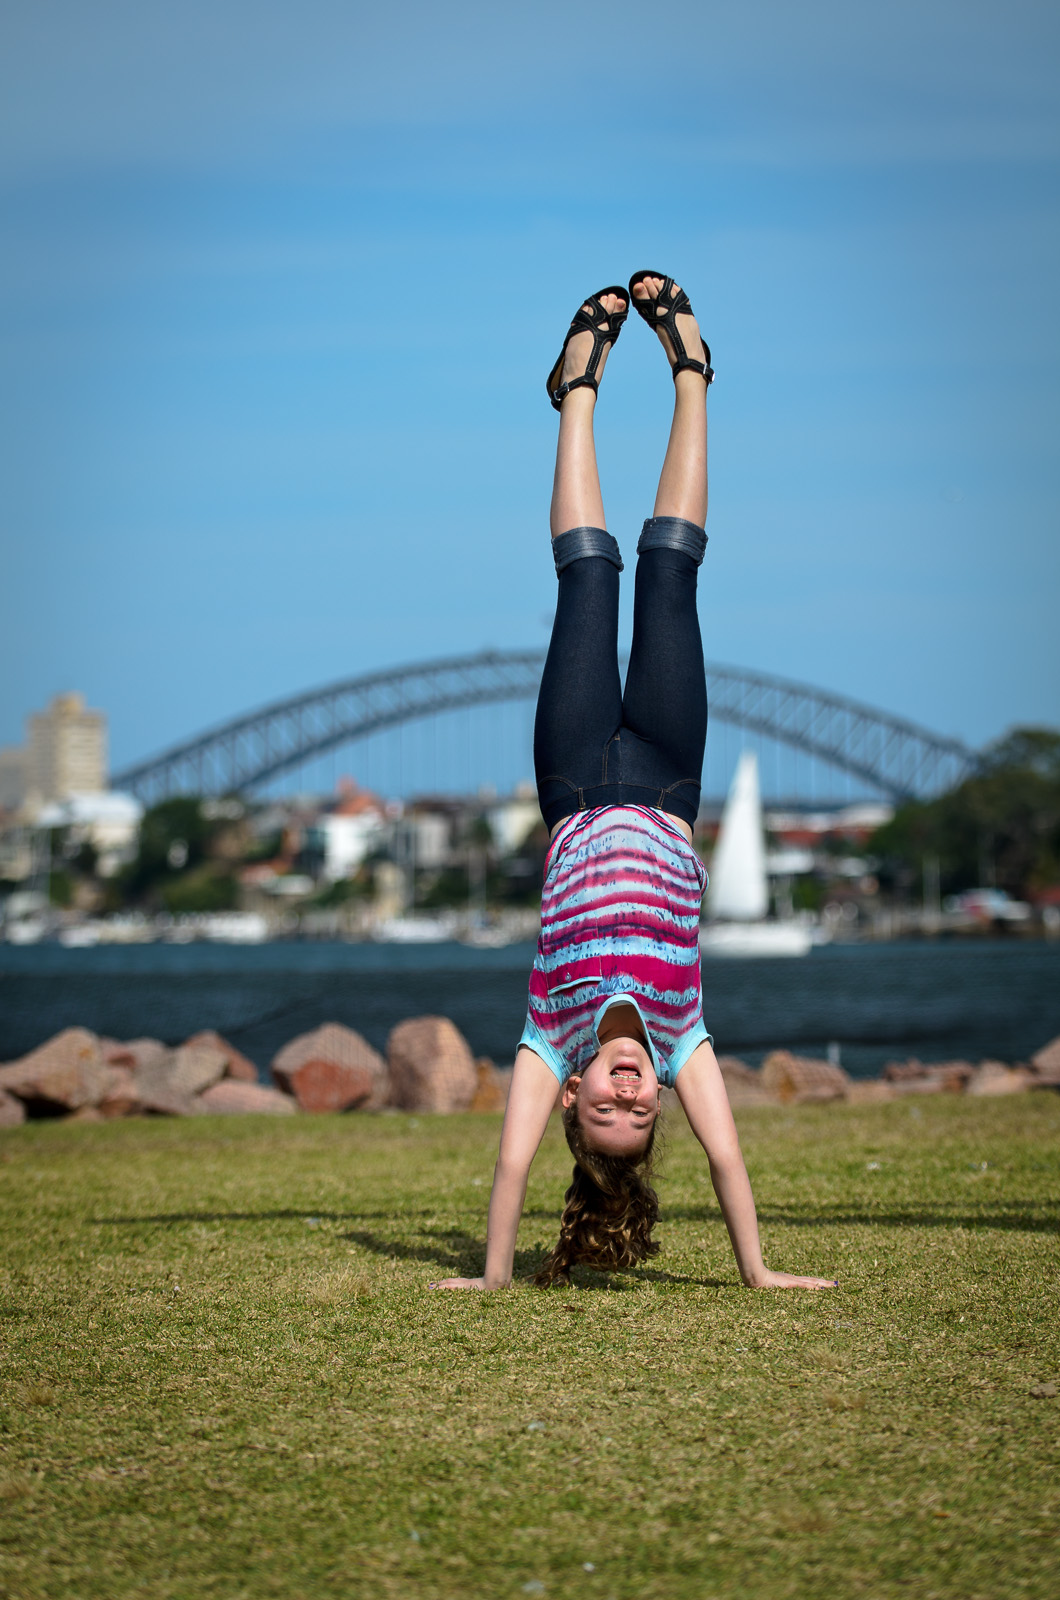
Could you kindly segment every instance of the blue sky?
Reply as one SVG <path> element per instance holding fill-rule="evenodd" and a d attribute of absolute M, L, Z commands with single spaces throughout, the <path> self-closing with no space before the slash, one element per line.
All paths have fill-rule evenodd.
<path fill-rule="evenodd" d="M 546 535 L 554 424 L 542 383 L 580 297 L 647 264 L 670 271 L 688 287 L 712 348 L 710 545 L 700 607 L 708 656 L 830 686 L 980 745 L 1014 723 L 1060 722 L 1058 371 L 1060 14 L 1049 4 L 705 4 L 651 14 L 643 6 L 346 4 L 50 3 L 8 0 L 0 35 L 0 743 L 20 740 L 25 713 L 74 686 L 109 714 L 115 767 L 271 698 L 366 669 L 486 646 L 545 644 L 554 592 Z M 669 377 L 646 329 L 634 321 L 609 365 L 597 418 L 608 521 L 628 556 L 650 507 L 668 419 Z"/>

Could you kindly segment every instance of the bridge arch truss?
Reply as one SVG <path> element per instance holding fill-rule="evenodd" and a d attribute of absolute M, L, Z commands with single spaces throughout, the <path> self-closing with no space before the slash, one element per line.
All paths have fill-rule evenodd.
<path fill-rule="evenodd" d="M 544 650 L 492 651 L 425 662 L 345 680 L 271 704 L 227 722 L 114 775 L 114 787 L 136 794 L 148 806 L 178 794 L 249 793 L 322 754 L 402 724 L 469 707 L 535 698 L 544 662 Z M 763 673 L 708 662 L 707 675 L 711 718 L 786 744 L 853 776 L 893 801 L 930 797 L 959 781 L 973 769 L 975 754 L 959 741 L 942 737 L 913 723 L 831 692 Z"/>

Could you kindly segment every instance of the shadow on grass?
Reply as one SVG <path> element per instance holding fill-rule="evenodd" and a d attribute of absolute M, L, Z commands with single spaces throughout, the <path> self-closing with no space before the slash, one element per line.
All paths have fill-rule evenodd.
<path fill-rule="evenodd" d="M 127 1226 L 146 1225 L 167 1226 L 196 1223 L 252 1222 L 273 1221 L 302 1221 L 310 1223 L 395 1220 L 393 1211 L 369 1213 L 354 1211 L 337 1212 L 318 1209 L 283 1209 L 249 1212 L 216 1212 L 200 1211 L 134 1216 L 103 1217 L 90 1219 L 94 1226 Z M 402 1218 L 412 1219 L 433 1215 L 431 1208 L 423 1208 L 417 1211 L 403 1212 Z"/>
<path fill-rule="evenodd" d="M 324 1209 L 287 1209 L 254 1211 L 191 1211 L 135 1216 L 97 1217 L 88 1219 L 91 1225 L 100 1227 L 145 1225 L 168 1226 L 211 1223 L 277 1221 L 331 1222 L 338 1223 L 364 1221 L 395 1221 L 395 1213 L 391 1210 L 373 1212 L 353 1211 L 336 1212 Z M 526 1208 L 522 1214 L 524 1219 L 555 1220 L 559 1213 L 558 1205 L 556 1209 Z M 401 1213 L 401 1219 L 410 1221 L 435 1215 L 439 1207 L 422 1207 Z"/>
<path fill-rule="evenodd" d="M 462 1231 L 419 1226 L 413 1229 L 424 1242 L 397 1240 L 362 1229 L 352 1229 L 337 1236 L 383 1258 L 421 1263 L 448 1276 L 478 1276 L 485 1258 L 485 1242 Z M 393 1212 L 369 1213 L 285 1209 L 254 1212 L 189 1212 L 90 1219 L 95 1227 L 173 1226 L 206 1223 L 296 1221 L 309 1223 L 394 1221 Z M 580 1287 L 614 1292 L 636 1288 L 636 1281 L 721 1289 L 733 1286 L 724 1280 L 684 1275 L 645 1266 L 617 1274 L 580 1269 Z M 544 1249 L 516 1251 L 514 1267 L 516 1277 L 531 1277 L 544 1259 Z M 432 1214 L 425 1209 L 404 1214 L 402 1220 L 414 1221 Z M 536 1211 L 524 1214 L 555 1219 L 555 1213 Z"/>
<path fill-rule="evenodd" d="M 409 1243 L 385 1238 L 366 1231 L 354 1230 L 341 1236 L 364 1249 L 387 1258 L 420 1262 L 444 1269 L 449 1276 L 476 1276 L 481 1272 L 485 1254 L 484 1242 L 467 1234 L 444 1230 L 422 1230 L 431 1241 L 427 1243 Z M 633 1289 L 635 1284 L 622 1281 L 626 1279 L 714 1288 L 730 1287 L 724 1281 L 676 1274 L 648 1267 L 630 1268 L 620 1275 L 593 1272 L 590 1280 L 581 1279 L 581 1286 L 593 1289 Z M 516 1276 L 531 1276 L 544 1260 L 545 1251 L 516 1251 L 514 1266 Z"/>
<path fill-rule="evenodd" d="M 764 1205 L 758 1208 L 759 1223 L 796 1228 L 822 1228 L 840 1226 L 881 1226 L 899 1228 L 957 1227 L 979 1231 L 1060 1232 L 1060 1201 L 1045 1199 L 1038 1201 L 993 1201 L 976 1211 L 965 1206 L 865 1207 L 814 1204 Z M 248 1212 L 194 1211 L 136 1216 L 99 1217 L 88 1220 L 97 1227 L 165 1226 L 235 1222 L 302 1221 L 308 1223 L 414 1222 L 437 1214 L 438 1206 L 395 1214 L 391 1211 L 374 1212 L 283 1209 Z M 707 1204 L 701 1206 L 665 1205 L 664 1221 L 721 1222 L 718 1207 Z M 396 1253 L 400 1247 L 374 1235 L 352 1232 L 343 1236 L 381 1253 Z M 522 1217 L 555 1222 L 559 1211 L 527 1207 Z M 436 1238 L 471 1239 L 454 1230 L 437 1231 Z M 437 1260 L 428 1247 L 421 1247 L 429 1252 L 422 1259 Z M 431 1228 L 414 1231 L 435 1233 Z M 690 1279 L 673 1281 L 708 1282 Z"/>
<path fill-rule="evenodd" d="M 1060 1202 L 1045 1200 L 1031 1204 L 1025 1201 L 994 1201 L 980 1211 L 969 1211 L 966 1206 L 889 1208 L 812 1205 L 758 1206 L 759 1223 L 796 1228 L 821 1228 L 841 1226 L 880 1226 L 898 1228 L 960 1228 L 977 1231 L 1013 1231 L 1055 1233 L 1060 1230 Z M 702 1222 L 720 1220 L 718 1209 L 708 1206 L 666 1206 L 664 1219 Z"/>

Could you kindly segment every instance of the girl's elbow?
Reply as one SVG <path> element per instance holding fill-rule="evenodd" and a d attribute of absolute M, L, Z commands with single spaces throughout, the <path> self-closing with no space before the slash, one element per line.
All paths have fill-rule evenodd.
<path fill-rule="evenodd" d="M 731 1176 L 735 1176 L 745 1171 L 745 1165 L 738 1140 L 734 1138 L 711 1147 L 707 1152 L 712 1178 L 721 1181 Z"/>

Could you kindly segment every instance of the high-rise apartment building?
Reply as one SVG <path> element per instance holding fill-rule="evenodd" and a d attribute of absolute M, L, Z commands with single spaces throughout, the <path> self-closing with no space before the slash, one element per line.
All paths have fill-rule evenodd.
<path fill-rule="evenodd" d="M 0 811 L 17 812 L 25 800 L 26 785 L 27 754 L 24 748 L 10 746 L 0 748 Z"/>
<path fill-rule="evenodd" d="M 87 709 L 81 694 L 71 693 L 54 697 L 46 711 L 31 715 L 27 720 L 28 740 L 26 786 L 30 803 L 38 805 L 65 800 L 74 794 L 99 793 L 107 789 L 106 719 L 104 713 Z"/>

